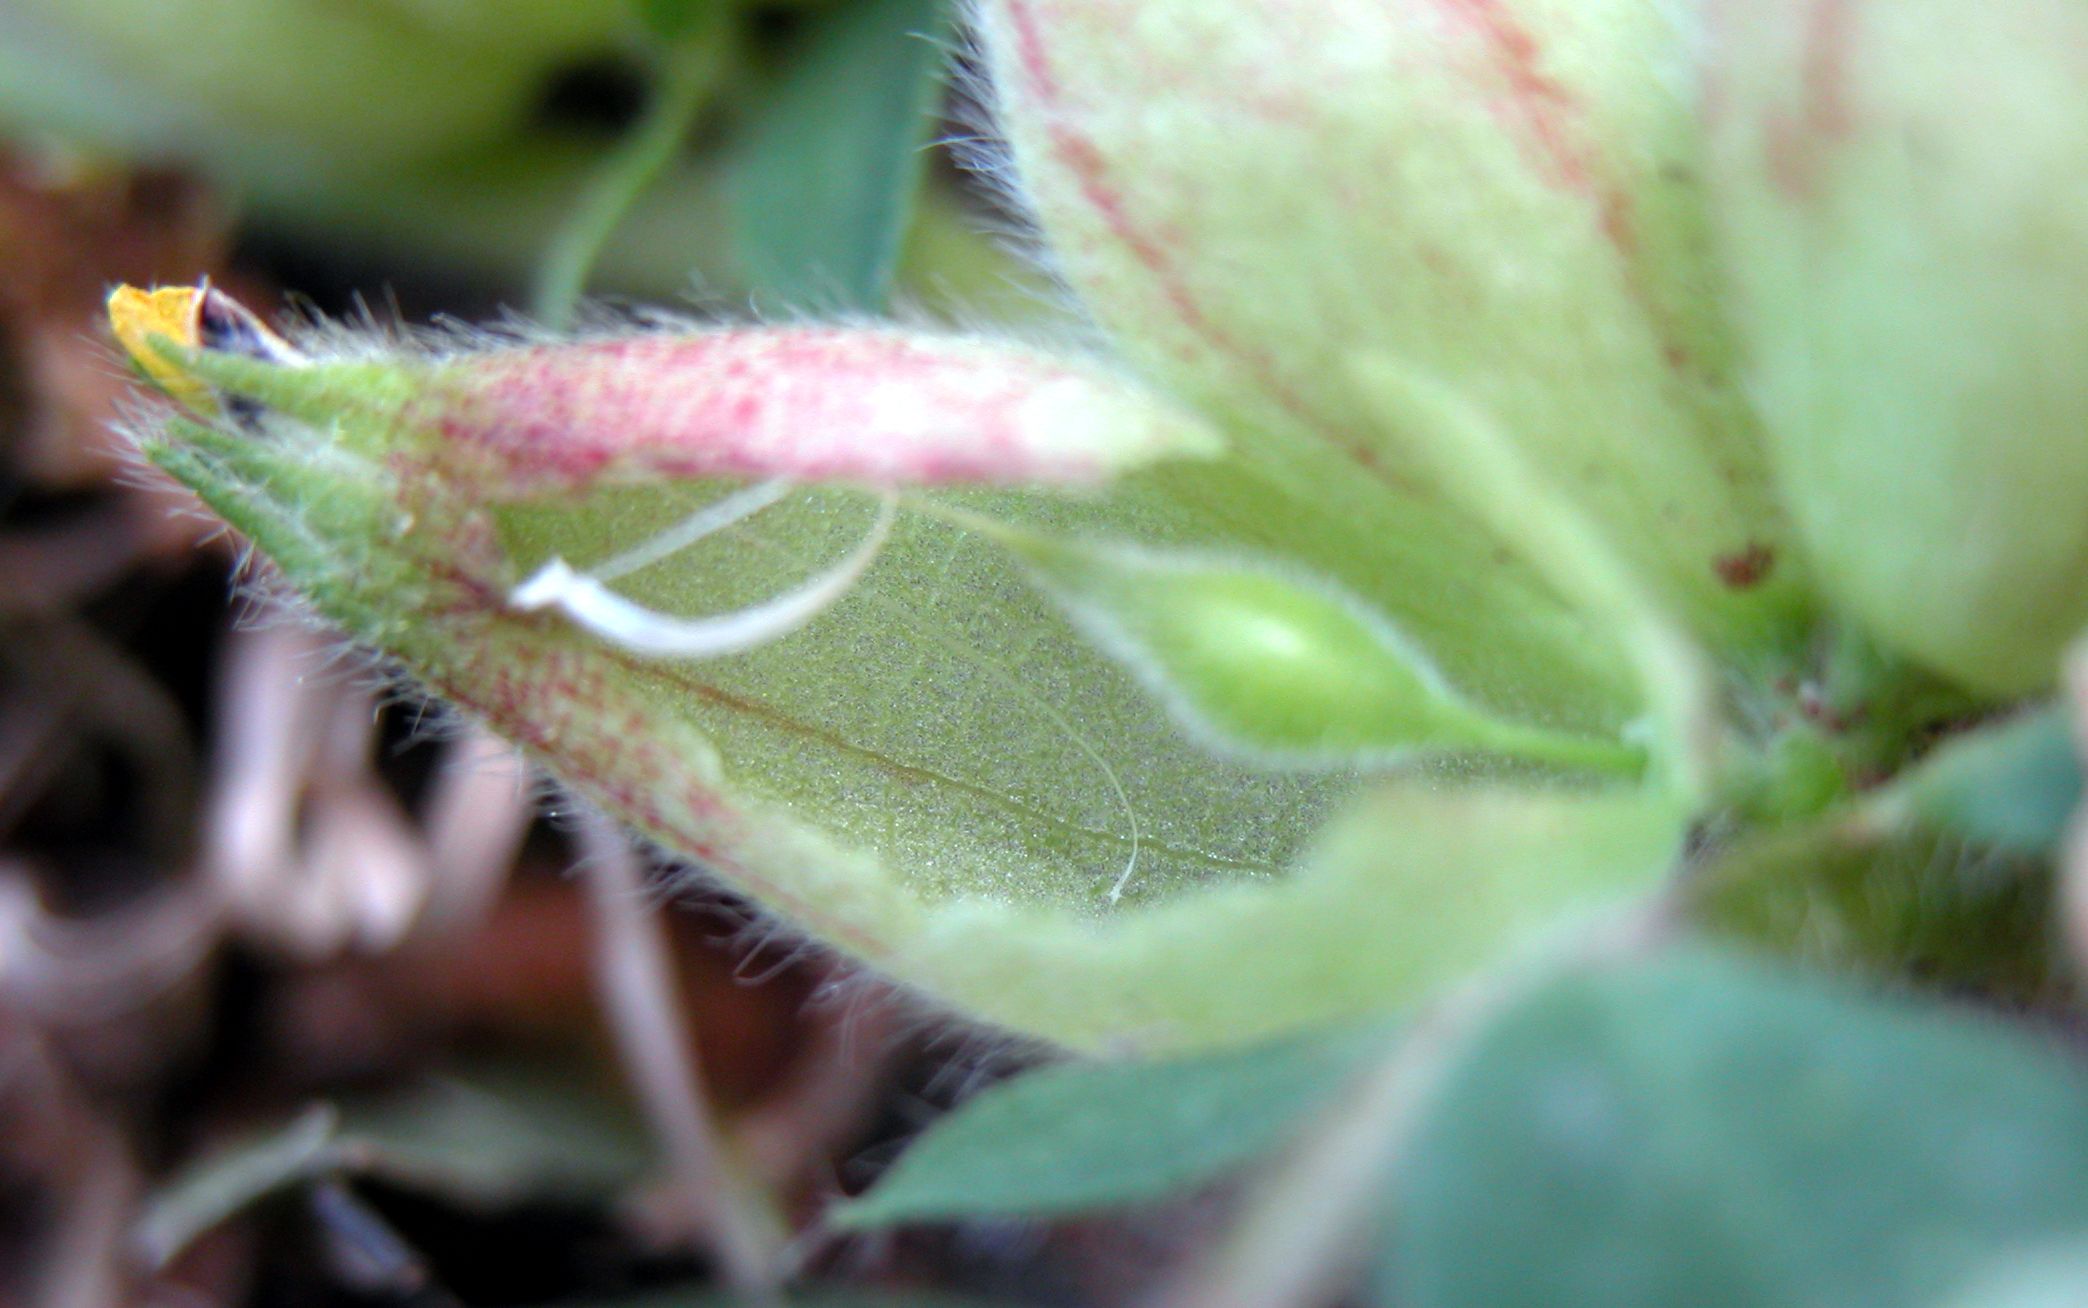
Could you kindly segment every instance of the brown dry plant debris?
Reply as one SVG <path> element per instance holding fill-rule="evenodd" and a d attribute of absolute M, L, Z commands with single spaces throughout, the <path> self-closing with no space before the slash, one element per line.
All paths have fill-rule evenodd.
<path fill-rule="evenodd" d="M 234 600 L 225 573 L 239 552 L 191 511 L 188 495 L 125 457 L 118 429 L 132 386 L 96 325 L 110 284 L 213 280 L 269 304 L 263 280 L 235 265 L 226 208 L 190 177 L 20 149 L 0 161 L 0 503 L 0 1103 L 12 1128 L 0 1142 L 0 1302 L 55 1308 L 121 1303 L 234 1305 L 302 1291 L 336 1295 L 353 1278 L 351 1226 L 394 1239 L 432 1295 L 460 1268 L 453 1248 L 499 1231 L 504 1200 L 443 1235 L 392 1227 L 399 1206 L 459 1204 L 472 1189 L 440 1167 L 395 1173 L 366 1195 L 358 1166 L 339 1164 L 214 1215 L 160 1263 L 144 1257 L 139 1221 L 170 1203 L 169 1181 L 221 1160 L 230 1141 L 283 1127 L 314 1099 L 379 1108 L 411 1136 L 420 1089 L 519 1062 L 567 1087 L 543 1102 L 588 1116 L 632 1110 L 601 988 L 600 950 L 649 917 L 658 936 L 648 1056 L 661 1068 L 702 1061 L 702 1079 L 660 1123 L 677 1140 L 705 1130 L 795 1226 L 884 1107 L 899 1033 L 891 1000 L 806 959 L 750 984 L 732 906 L 633 917 L 587 906 L 560 835 L 536 824 L 535 784 L 508 747 L 467 726 L 424 739 L 378 677 L 339 663 L 339 639 L 263 602 Z M 626 1177 L 606 1201 L 532 1176 L 527 1135 L 500 1136 L 516 1107 L 473 1091 L 424 1100 L 443 1107 L 422 1126 L 454 1130 L 463 1111 L 489 1166 L 527 1182 L 514 1197 L 580 1215 L 546 1252 L 610 1236 L 613 1264 L 541 1273 L 582 1293 L 645 1275 L 686 1275 L 692 1212 L 711 1208 L 682 1148 L 679 1187 L 658 1185 L 665 1162 Z M 380 1132 L 341 1156 L 395 1162 L 398 1144 Z M 250 574 L 243 592 L 267 593 L 266 575 Z M 806 1007 L 818 987 L 847 998 Z M 488 1283 L 487 1301 L 523 1292 Z"/>

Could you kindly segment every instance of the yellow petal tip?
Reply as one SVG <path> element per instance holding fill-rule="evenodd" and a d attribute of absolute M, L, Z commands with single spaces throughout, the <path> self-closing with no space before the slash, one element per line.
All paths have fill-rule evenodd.
<path fill-rule="evenodd" d="M 107 301 L 108 321 L 118 342 L 147 378 L 184 406 L 204 412 L 215 408 L 208 389 L 188 372 L 154 348 L 152 338 L 161 337 L 188 348 L 199 348 L 201 309 L 206 292 L 206 287 L 170 287 L 146 290 L 124 284 L 112 292 Z"/>

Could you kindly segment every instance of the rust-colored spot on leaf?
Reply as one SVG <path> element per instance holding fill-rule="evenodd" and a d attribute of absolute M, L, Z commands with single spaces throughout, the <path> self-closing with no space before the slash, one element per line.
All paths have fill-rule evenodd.
<path fill-rule="evenodd" d="M 1758 542 L 1750 542 L 1744 549 L 1720 556 L 1713 560 L 1713 568 L 1722 583 L 1729 588 L 1736 590 L 1749 590 L 1765 581 L 1773 570 L 1776 560 L 1776 552 L 1771 546 Z"/>

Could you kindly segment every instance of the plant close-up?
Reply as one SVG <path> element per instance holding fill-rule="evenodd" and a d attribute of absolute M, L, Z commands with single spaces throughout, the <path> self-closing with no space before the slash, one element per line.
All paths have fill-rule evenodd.
<path fill-rule="evenodd" d="M 2088 252 L 2088 7 L 2058 0 L 1018 0 L 826 7 L 905 34 L 899 55 L 809 53 L 829 130 L 721 4 L 642 5 L 652 105 L 598 155 L 516 118 L 542 70 L 629 20 L 620 6 L 528 6 L 512 23 L 419 3 L 486 54 L 322 55 L 287 6 L 241 20 L 303 54 L 237 79 L 114 2 L 5 19 L 70 50 L 148 42 L 217 185 L 321 240 L 527 276 L 530 313 L 418 327 L 389 312 L 282 314 L 234 284 L 131 276 L 106 298 L 107 325 L 134 380 L 119 429 L 241 543 L 266 621 L 318 627 L 462 739 L 509 741 L 545 779 L 597 894 L 638 906 L 637 847 L 667 891 L 730 896 L 744 942 L 819 960 L 837 997 L 1032 1069 L 978 1092 L 810 1216 L 766 1193 L 739 1140 L 661 1145 L 700 1177 L 693 1218 L 720 1282 L 750 1303 L 833 1279 L 894 1231 L 1146 1223 L 1147 1268 L 912 1282 L 1010 1304 L 2057 1304 L 2088 1298 L 2088 1051 L 2078 1047 L 2088 899 L 2077 740 L 2088 727 Z M 16 78 L 16 99 L 76 132 L 125 117 L 111 97 Z M 325 106 L 333 79 L 398 78 L 351 130 Z M 189 1168 L 190 1196 L 253 1158 Z M 287 178 L 269 141 L 291 136 L 308 173 Z M 678 269 L 712 297 L 665 301 Z M 921 162 L 937 114 L 948 167 Z M 632 299 L 578 305 L 605 278 Z M 561 169 L 585 183 L 561 216 Z"/>

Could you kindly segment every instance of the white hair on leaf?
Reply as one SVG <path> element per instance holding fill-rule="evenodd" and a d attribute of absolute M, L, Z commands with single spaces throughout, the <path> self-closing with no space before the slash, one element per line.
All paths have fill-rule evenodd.
<path fill-rule="evenodd" d="M 740 523 L 778 502 L 793 488 L 790 481 L 779 479 L 758 483 L 708 504 L 666 531 L 590 569 L 587 575 L 598 581 L 610 581 L 647 568 L 723 529 Z"/>
<path fill-rule="evenodd" d="M 802 627 L 843 597 L 873 564 L 896 520 L 897 498 L 888 494 L 882 498 L 876 520 L 862 542 L 842 562 L 798 587 L 759 604 L 717 616 L 686 618 L 661 613 L 609 590 L 602 572 L 581 573 L 556 556 L 509 593 L 509 605 L 521 611 L 556 609 L 581 628 L 632 652 L 662 658 L 709 658 L 741 653 L 766 645 Z M 766 482 L 708 507 L 662 536 L 683 548 L 713 531 L 753 515 L 783 493 Z M 619 576 L 663 558 L 673 550 L 656 549 L 657 538 L 611 561 Z"/>

